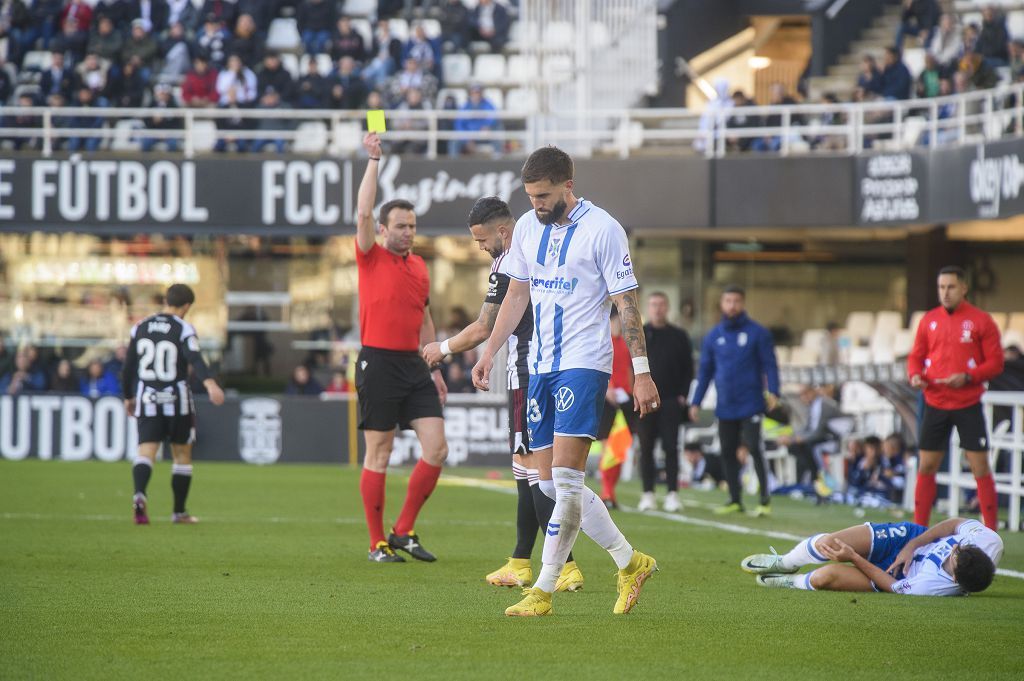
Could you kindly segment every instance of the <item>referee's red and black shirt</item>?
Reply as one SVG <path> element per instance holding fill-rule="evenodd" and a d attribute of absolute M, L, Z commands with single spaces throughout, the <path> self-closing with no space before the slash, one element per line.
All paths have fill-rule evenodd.
<path fill-rule="evenodd" d="M 420 332 L 429 295 L 429 275 L 424 259 L 414 254 L 403 256 L 397 255 L 375 243 L 365 254 L 356 244 L 356 258 L 359 275 L 359 295 L 361 342 L 363 346 L 395 351 L 417 352 L 420 345 Z"/>

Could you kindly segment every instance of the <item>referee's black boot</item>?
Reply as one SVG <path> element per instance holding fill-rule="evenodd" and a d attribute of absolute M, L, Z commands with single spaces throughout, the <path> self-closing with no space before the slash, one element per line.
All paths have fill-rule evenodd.
<path fill-rule="evenodd" d="M 401 536 L 392 532 L 388 537 L 388 544 L 391 549 L 404 551 L 414 558 L 421 561 L 430 562 L 436 561 L 436 557 L 421 545 L 418 537 L 415 533 L 407 535 Z"/>

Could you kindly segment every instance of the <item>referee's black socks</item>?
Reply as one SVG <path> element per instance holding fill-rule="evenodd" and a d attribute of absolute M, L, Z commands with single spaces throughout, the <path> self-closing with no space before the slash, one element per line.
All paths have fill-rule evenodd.
<path fill-rule="evenodd" d="M 173 464 L 172 469 L 171 485 L 174 499 L 174 505 L 173 510 L 175 514 L 185 513 L 185 506 L 192 478 L 193 468 L 191 464 Z"/>

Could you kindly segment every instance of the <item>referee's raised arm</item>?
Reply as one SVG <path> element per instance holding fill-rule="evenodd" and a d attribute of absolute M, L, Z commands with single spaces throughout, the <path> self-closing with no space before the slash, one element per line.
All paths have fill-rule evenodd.
<path fill-rule="evenodd" d="M 381 156 L 381 141 L 379 135 L 373 131 L 364 136 L 363 145 L 368 154 L 369 160 L 362 180 L 359 187 L 357 202 L 357 234 L 356 239 L 359 250 L 366 254 L 376 242 L 376 227 L 374 214 L 377 186 L 377 178 Z"/>

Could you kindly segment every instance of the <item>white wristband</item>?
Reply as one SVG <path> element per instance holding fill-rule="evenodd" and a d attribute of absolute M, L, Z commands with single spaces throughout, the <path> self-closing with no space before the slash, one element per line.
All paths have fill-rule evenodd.
<path fill-rule="evenodd" d="M 641 374 L 650 373 L 650 370 L 648 357 L 632 357 L 632 363 L 634 374 Z"/>
<path fill-rule="evenodd" d="M 450 347 L 450 342 L 449 344 L 450 339 L 445 339 L 447 340 L 442 341 L 440 345 L 440 350 L 442 354 L 446 357 L 452 354 Z"/>

